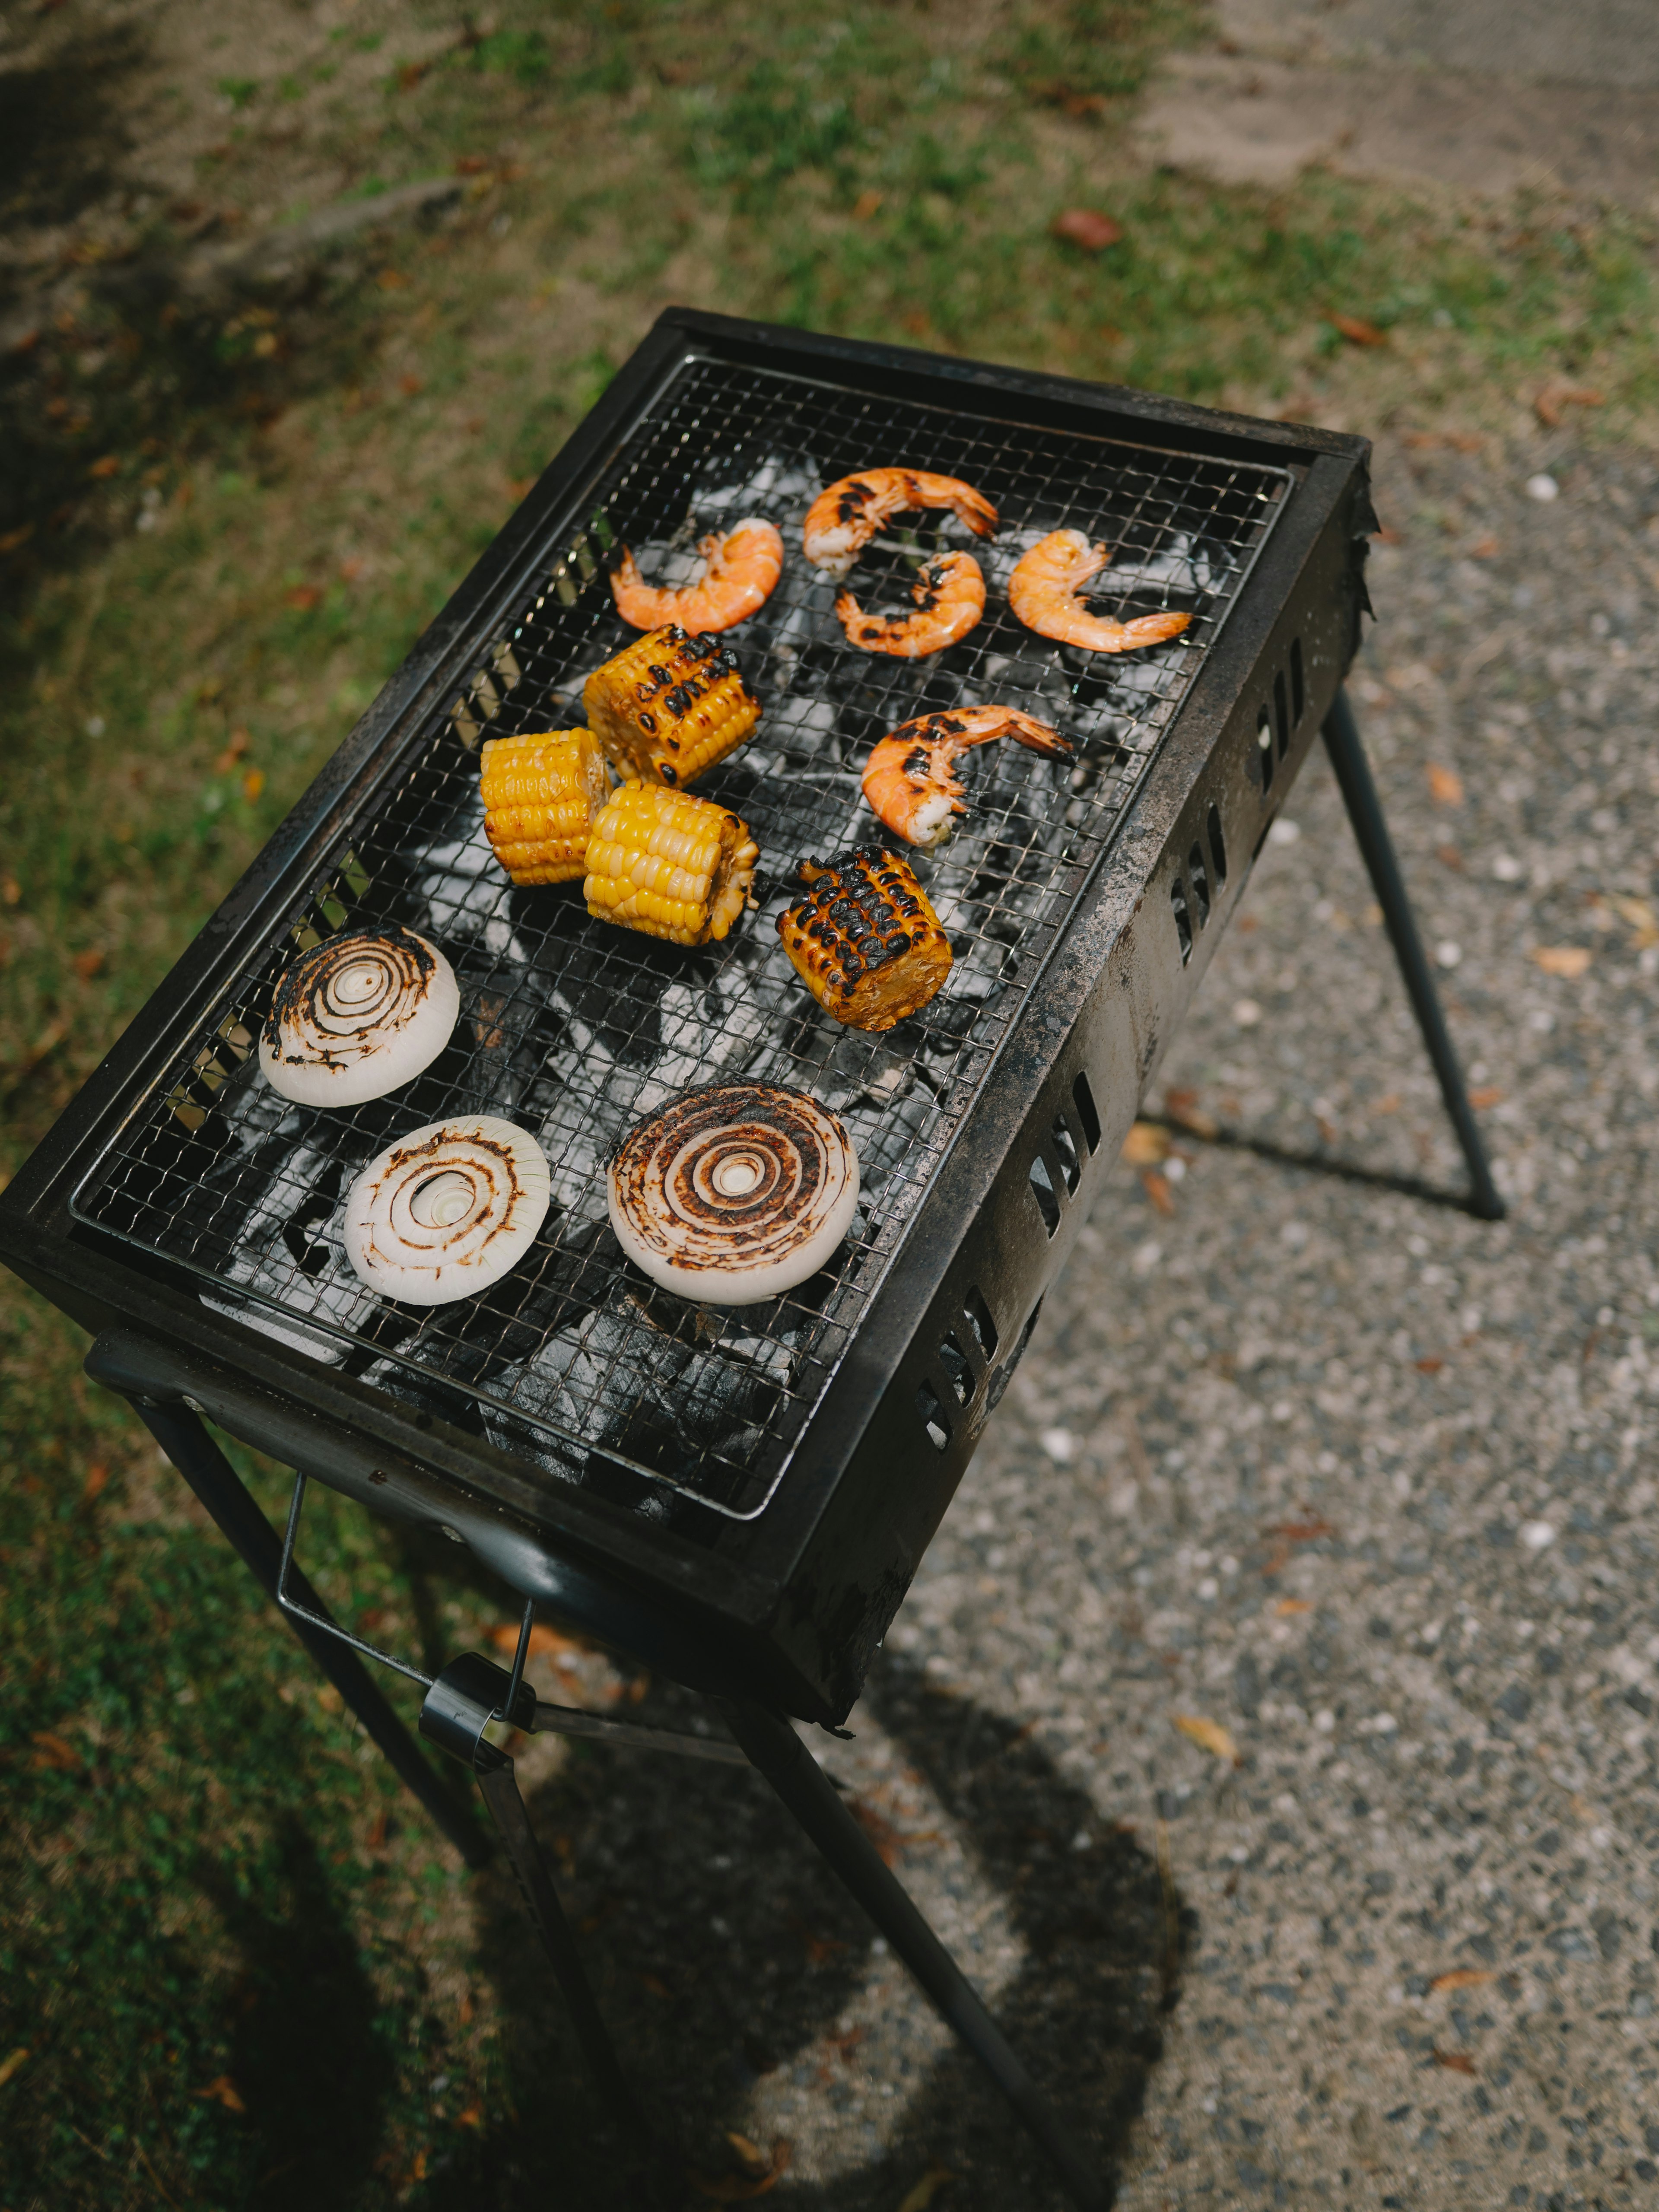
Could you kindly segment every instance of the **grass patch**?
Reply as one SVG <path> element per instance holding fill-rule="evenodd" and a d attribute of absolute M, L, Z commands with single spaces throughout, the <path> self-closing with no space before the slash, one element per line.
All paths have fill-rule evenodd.
<path fill-rule="evenodd" d="M 668 298 L 1319 418 L 1518 433 L 1528 389 L 1559 372 L 1605 392 L 1593 434 L 1626 435 L 1655 413 L 1654 234 L 1636 218 L 1535 203 L 1482 210 L 1309 175 L 1283 191 L 1224 191 L 1137 164 L 1125 118 L 1158 53 L 1203 28 L 1187 0 L 1020 6 L 975 47 L 939 11 L 852 0 L 831 21 L 799 4 L 508 7 L 486 36 L 362 3 L 350 32 L 307 29 L 216 88 L 228 58 L 202 62 L 215 138 L 198 160 L 225 238 L 240 210 L 366 194 L 454 170 L 466 195 L 447 224 L 354 246 L 289 291 L 208 313 L 162 289 L 139 298 L 96 272 L 194 250 L 179 205 L 104 221 L 109 252 L 0 374 L 0 410 L 17 433 L 0 539 L 9 585 L 0 641 L 0 1178 L 13 1170 L 276 824 Z M 27 2048 L 0 2130 L 0 2203 L 82 2205 L 423 2202 L 489 2180 L 538 2057 L 504 2057 L 482 1994 L 467 2020 L 455 1995 L 473 1976 L 463 1894 L 422 1825 L 317 1693 L 309 1669 L 123 1411 L 82 1385 L 76 1334 L 9 1280 L 0 1286 L 0 1355 L 12 1481 L 0 1499 L 7 1679 L 26 1686 L 0 1724 L 8 1805 L 0 2051 Z M 459 1650 L 494 1615 L 486 1597 L 403 1554 L 352 1510 L 319 1498 L 307 1540 L 319 1577 L 346 1604 L 388 1613 Z M 1089 256 L 1050 234 L 1055 212 L 1079 204 L 1111 213 L 1122 241 Z M 310 2099 L 337 2166 L 271 2181 Z M 1374 323 L 1384 344 L 1348 344 L 1332 313 Z M 281 1479 L 242 1457 L 271 1510 Z"/>

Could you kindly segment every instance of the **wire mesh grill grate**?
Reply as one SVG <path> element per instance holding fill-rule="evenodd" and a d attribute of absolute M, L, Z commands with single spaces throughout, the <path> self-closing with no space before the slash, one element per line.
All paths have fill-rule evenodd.
<path fill-rule="evenodd" d="M 692 356 L 634 423 L 569 543 L 563 537 L 517 616 L 483 644 L 463 693 L 413 735 L 402 775 L 350 823 L 308 897 L 207 1020 L 173 1074 L 130 1121 L 76 1206 L 81 1218 L 204 1278 L 207 1302 L 571 1480 L 678 1520 L 686 1500 L 739 1519 L 762 1510 L 1088 872 L 1109 841 L 1263 541 L 1290 480 L 1283 471 L 1020 426 Z M 757 912 L 721 944 L 690 952 L 588 919 L 579 884 L 522 891 L 507 883 L 484 840 L 477 781 L 479 737 L 578 724 L 584 678 L 633 635 L 614 613 L 604 561 L 623 541 L 655 582 L 690 577 L 699 535 L 757 513 L 784 532 L 786 570 L 768 605 L 727 637 L 766 711 L 754 739 L 697 786 L 749 822 L 763 848 Z M 685 1087 L 726 1080 L 765 1080 L 809 1092 L 845 1121 L 860 1154 L 861 1205 L 836 1260 L 800 1288 L 758 1308 L 691 1307 L 654 1288 L 623 1261 L 605 1218 L 605 1161 L 625 1131 Z M 969 811 L 949 846 L 916 864 L 956 950 L 947 985 L 922 1012 L 880 1037 L 840 1029 L 804 992 L 775 934 L 798 855 L 833 854 L 876 834 L 857 781 L 872 742 L 916 714 L 994 700 L 1031 711 L 1074 739 L 1073 763 L 1042 761 L 1010 743 L 979 747 L 963 763 Z M 554 1205 L 530 1257 L 492 1291 L 434 1310 L 397 1308 L 365 1288 L 345 1261 L 338 1218 L 354 1176 L 381 1148 L 422 1123 L 478 1110 L 505 1115 L 536 1133 L 552 1168 Z M 463 1013 L 447 1050 L 416 1082 L 349 1112 L 292 1107 L 264 1085 L 250 1052 L 277 979 L 296 950 L 332 928 L 396 921 L 440 944 L 460 981 Z M 989 546 L 947 516 L 910 517 L 865 552 L 851 580 L 864 607 L 908 605 L 915 568 L 941 547 L 971 548 L 987 574 L 986 616 L 960 645 L 918 662 L 864 653 L 845 641 L 829 583 L 799 552 L 804 511 L 826 481 L 886 462 L 922 465 L 975 484 L 1001 514 Z M 1133 656 L 1083 655 L 1023 629 L 1006 605 L 1012 564 L 1042 534 L 1067 526 L 1115 546 L 1094 604 L 1118 617 L 1181 607 L 1194 617 L 1178 641 Z"/>

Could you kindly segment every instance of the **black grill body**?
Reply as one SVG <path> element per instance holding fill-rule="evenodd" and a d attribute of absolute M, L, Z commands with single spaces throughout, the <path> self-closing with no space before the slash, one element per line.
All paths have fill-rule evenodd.
<path fill-rule="evenodd" d="M 676 310 L 665 313 L 357 727 L 0 1200 L 0 1257 L 88 1329 L 144 1339 L 141 1393 L 165 1385 L 242 1438 L 379 1509 L 446 1528 L 545 1607 L 684 1680 L 830 1723 L 843 1718 L 1016 1361 L 1357 646 L 1370 515 L 1364 441 L 1073 382 Z M 774 601 L 729 639 L 768 708 L 760 735 L 697 787 L 748 817 L 763 845 L 762 907 L 722 945 L 688 955 L 586 920 L 579 888 L 512 892 L 482 844 L 475 785 L 481 736 L 573 724 L 583 674 L 626 641 L 602 569 L 620 540 L 670 566 L 699 529 L 757 510 L 779 521 L 788 559 Z M 627 1270 L 602 1224 L 605 1149 L 678 1085 L 756 1075 L 814 1092 L 849 1120 L 866 1170 L 866 1201 L 842 1255 L 810 1285 L 761 1310 L 684 1308 Z M 813 1013 L 773 934 L 793 858 L 868 839 L 856 772 L 873 738 L 918 712 L 998 698 L 1042 714 L 1078 742 L 1069 771 L 999 744 L 972 763 L 969 817 L 926 877 L 958 951 L 951 987 L 886 1040 L 856 1037 Z M 355 1168 L 404 1131 L 462 1107 L 504 1113 L 540 1134 L 555 1174 L 556 1208 L 532 1259 L 495 1293 L 416 1321 L 378 1304 L 349 1275 L 331 1222 Z M 460 1042 L 407 1091 L 346 1115 L 278 1110 L 248 1052 L 276 979 L 297 947 L 344 923 L 397 920 L 437 937 L 462 977 Z M 798 547 L 800 514 L 822 481 L 888 463 L 960 474 L 1000 506 L 986 621 L 958 647 L 916 664 L 855 653 Z M 1104 662 L 1037 641 L 1008 614 L 1000 586 L 1018 549 L 1057 526 L 1114 544 L 1115 614 L 1182 606 L 1194 619 L 1172 646 Z M 968 538 L 933 516 L 872 550 L 854 584 L 900 597 L 921 556 Z"/>

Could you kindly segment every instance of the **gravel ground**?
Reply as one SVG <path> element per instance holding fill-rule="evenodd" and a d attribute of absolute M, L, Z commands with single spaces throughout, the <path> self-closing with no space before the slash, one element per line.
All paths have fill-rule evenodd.
<path fill-rule="evenodd" d="M 1504 1225 L 1317 1165 L 1339 1159 L 1458 1191 L 1459 1167 L 1331 778 L 1316 754 L 1149 1101 L 1304 1156 L 1304 1165 L 1182 1136 L 1162 1167 L 1117 1170 L 899 1619 L 847 1746 L 814 1738 L 1030 2058 L 1119 2175 L 1125 2208 L 1330 2202 L 1357 2206 L 1626 2205 L 1659 2193 L 1653 1732 L 1659 1304 L 1646 1126 L 1659 1075 L 1649 1030 L 1659 967 L 1650 732 L 1659 697 L 1659 468 L 1644 458 L 1556 456 L 1551 501 L 1524 489 L 1541 461 L 1422 449 L 1380 456 L 1378 502 L 1399 534 L 1375 558 L 1376 627 L 1353 685 L 1379 781 L 1512 1210 Z M 753 1786 L 713 1772 L 671 1794 L 603 1767 L 570 1850 L 579 1905 L 613 1898 L 601 1972 L 641 2071 L 679 2112 L 792 2152 L 775 2202 L 899 2212 L 942 2187 L 941 2212 L 1057 2205 L 1040 2164 Z M 505 1895 L 495 1929 L 501 1958 L 523 1948 Z M 1227 1731 L 1209 1751 L 1176 1717 Z"/>

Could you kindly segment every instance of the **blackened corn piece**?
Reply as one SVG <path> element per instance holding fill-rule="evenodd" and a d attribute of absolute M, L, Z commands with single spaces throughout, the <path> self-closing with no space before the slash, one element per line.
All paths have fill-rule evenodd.
<path fill-rule="evenodd" d="M 761 706 L 744 681 L 732 653 L 711 636 L 690 637 L 678 624 L 670 624 L 646 634 L 592 673 L 583 688 L 589 725 L 608 757 L 624 775 L 684 789 L 746 740 L 760 720 Z"/>
<path fill-rule="evenodd" d="M 790 958 L 813 995 L 839 1022 L 866 1031 L 884 1032 L 927 1004 L 942 985 L 953 963 L 949 940 L 908 863 L 878 843 L 825 860 L 802 859 L 796 872 L 805 890 L 779 917 L 779 933 Z"/>

